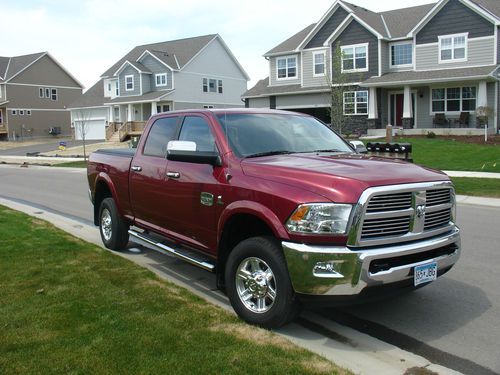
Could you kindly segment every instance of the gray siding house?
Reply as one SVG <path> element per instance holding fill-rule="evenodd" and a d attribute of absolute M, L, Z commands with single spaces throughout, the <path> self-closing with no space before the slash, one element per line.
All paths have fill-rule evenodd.
<path fill-rule="evenodd" d="M 231 108 L 244 106 L 241 96 L 247 89 L 248 76 L 220 36 L 215 34 L 139 46 L 133 49 L 102 74 L 99 81 L 70 106 L 73 125 L 76 139 L 82 139 L 82 129 L 87 139 L 124 139 L 133 134 L 140 134 L 150 116 L 160 112 L 182 109 L 199 108 Z"/>
<path fill-rule="evenodd" d="M 57 133 L 67 136 L 71 136 L 71 124 L 70 115 L 66 108 L 81 96 L 83 86 L 58 62 L 47 51 L 33 54 L 13 57 L 0 57 L 0 140 L 48 137 Z"/>
<path fill-rule="evenodd" d="M 389 124 L 407 129 L 406 133 L 422 134 L 432 128 L 439 133 L 470 134 L 479 133 L 486 122 L 489 132 L 498 132 L 500 119 L 498 111 L 500 101 L 499 88 L 500 41 L 498 36 L 500 24 L 500 0 L 441 0 L 437 3 L 377 13 L 341 0 L 337 0 L 316 24 L 312 24 L 269 51 L 264 56 L 269 62 L 269 77 L 260 81 L 243 95 L 247 107 L 264 107 L 292 110 L 309 113 L 329 122 L 330 91 L 329 85 L 335 82 L 331 59 L 338 44 L 341 50 L 341 69 L 348 81 L 345 85 L 349 89 L 344 94 L 344 112 L 349 118 L 349 131 L 367 131 L 374 134 Z"/>

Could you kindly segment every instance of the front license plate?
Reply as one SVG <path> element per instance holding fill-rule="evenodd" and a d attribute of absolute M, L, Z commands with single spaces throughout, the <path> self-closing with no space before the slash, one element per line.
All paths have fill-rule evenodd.
<path fill-rule="evenodd" d="M 438 263 L 434 262 L 433 263 L 423 264 L 425 265 L 416 266 L 414 270 L 414 285 L 416 286 L 420 284 L 436 280 L 437 276 L 437 264 Z"/>

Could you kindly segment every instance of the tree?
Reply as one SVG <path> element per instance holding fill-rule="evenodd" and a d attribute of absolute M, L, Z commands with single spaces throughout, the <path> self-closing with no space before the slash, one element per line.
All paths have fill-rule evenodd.
<path fill-rule="evenodd" d="M 351 103 L 346 103 L 346 107 L 344 110 L 344 94 L 348 91 L 352 91 L 352 88 L 349 83 L 353 79 L 347 74 L 342 72 L 342 63 L 343 53 L 338 42 L 332 52 L 331 65 L 331 74 L 327 71 L 325 75 L 327 83 L 329 87 L 330 103 L 329 111 L 331 120 L 331 127 L 338 131 L 341 135 L 343 132 L 346 124 L 350 121 L 351 115 L 349 114 L 353 108 L 351 108 Z"/>
<path fill-rule="evenodd" d="M 82 140 L 84 158 L 85 162 L 87 160 L 86 149 L 86 137 L 89 131 L 89 127 L 90 113 L 82 109 L 81 109 L 76 112 L 77 116 L 73 119 L 75 132 L 75 138 L 77 138 L 79 134 Z"/>

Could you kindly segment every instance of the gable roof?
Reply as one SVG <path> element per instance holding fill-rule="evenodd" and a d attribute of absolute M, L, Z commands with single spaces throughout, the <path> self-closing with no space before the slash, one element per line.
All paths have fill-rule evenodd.
<path fill-rule="evenodd" d="M 108 77 L 113 75 L 122 65 L 126 61 L 137 61 L 146 50 L 153 54 L 164 63 L 173 68 L 181 69 L 198 53 L 211 41 L 219 35 L 216 34 L 210 34 L 208 35 L 163 42 L 141 45 L 135 47 L 113 65 L 108 70 L 103 73 L 101 77 Z"/>
<path fill-rule="evenodd" d="M 294 35 L 278 45 L 270 50 L 263 55 L 268 56 L 285 52 L 291 52 L 298 48 L 299 46 L 307 36 L 317 24 L 315 23 L 306 27 Z"/>
<path fill-rule="evenodd" d="M 483 9 L 490 13 L 491 13 L 498 18 L 500 18 L 500 1 L 496 0 L 470 0 L 474 3 Z"/>
<path fill-rule="evenodd" d="M 78 86 L 83 88 L 83 85 L 54 58 L 47 52 L 39 52 L 39 53 L 10 57 L 0 57 L 0 82 L 7 82 L 18 75 L 40 59 L 45 56 L 46 56 L 70 77 L 78 84 Z"/>
<path fill-rule="evenodd" d="M 104 85 L 103 80 L 105 79 L 101 79 L 97 82 L 82 95 L 74 102 L 68 106 L 69 109 L 73 109 L 93 107 L 99 107 L 103 106 L 104 96 Z"/>
<path fill-rule="evenodd" d="M 138 62 L 126 60 L 118 69 L 113 75 L 115 76 L 119 74 L 126 66 L 132 66 L 137 72 L 142 73 L 148 74 L 152 74 L 151 70 L 142 64 Z"/>
<path fill-rule="evenodd" d="M 379 13 L 385 22 L 390 33 L 390 38 L 401 38 L 406 36 L 412 28 L 416 26 L 425 15 L 434 7 L 435 3 L 423 5 L 400 9 L 396 9 Z"/>
<path fill-rule="evenodd" d="M 387 30 L 380 14 L 354 4 L 343 1 L 340 1 L 345 4 L 352 13 L 363 21 L 382 36 L 385 37 L 389 37 Z"/>

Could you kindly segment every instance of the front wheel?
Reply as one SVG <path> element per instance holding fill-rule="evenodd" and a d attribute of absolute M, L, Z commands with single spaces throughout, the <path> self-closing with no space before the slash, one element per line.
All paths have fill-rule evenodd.
<path fill-rule="evenodd" d="M 128 232 L 129 226 L 119 213 L 113 198 L 105 198 L 100 205 L 99 214 L 99 226 L 102 242 L 108 248 L 114 250 L 121 250 L 128 244 L 129 236 Z"/>
<path fill-rule="evenodd" d="M 289 276 L 285 260 L 281 250 L 275 239 L 271 237 L 254 237 L 243 241 L 236 246 L 230 254 L 226 265 L 225 276 L 228 296 L 235 311 L 246 322 L 268 328 L 277 328 L 289 322 L 295 317 L 299 310 Z"/>

